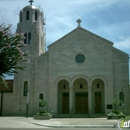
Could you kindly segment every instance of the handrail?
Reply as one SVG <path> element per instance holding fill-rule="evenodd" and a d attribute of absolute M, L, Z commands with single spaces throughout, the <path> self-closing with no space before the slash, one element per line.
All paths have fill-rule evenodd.
<path fill-rule="evenodd" d="M 92 114 L 90 109 L 87 110 L 89 110 L 88 114 L 88 118 L 89 116 L 91 119 Z"/>
<path fill-rule="evenodd" d="M 73 115 L 73 106 L 70 110 L 69 118 L 70 116 L 70 119 Z"/>

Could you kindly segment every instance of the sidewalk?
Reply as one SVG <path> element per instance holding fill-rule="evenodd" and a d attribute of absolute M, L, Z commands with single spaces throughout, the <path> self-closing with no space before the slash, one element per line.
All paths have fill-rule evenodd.
<path fill-rule="evenodd" d="M 31 123 L 38 125 L 49 127 L 60 128 L 73 128 L 71 127 L 78 128 L 113 128 L 117 127 L 118 121 L 119 120 L 108 120 L 105 118 L 53 118 L 49 120 L 33 120 L 33 122 Z"/>
<path fill-rule="evenodd" d="M 45 127 L 62 128 L 113 128 L 117 127 L 118 121 L 119 120 L 108 120 L 105 118 L 53 118 L 49 120 L 39 120 L 33 119 L 33 117 L 26 118 L 24 117 L 0 117 L 0 128 L 4 128 L 4 127 L 8 128 L 7 127 L 6 125 L 15 127 L 16 124 L 17 126 L 21 127 L 23 126 L 25 128 L 34 127 L 32 126 L 37 127 Z"/>

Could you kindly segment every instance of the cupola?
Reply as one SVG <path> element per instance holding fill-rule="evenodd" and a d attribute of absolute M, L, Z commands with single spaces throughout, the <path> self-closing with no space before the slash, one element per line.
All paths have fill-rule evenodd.
<path fill-rule="evenodd" d="M 26 50 L 28 50 L 34 57 L 38 56 L 43 53 L 45 52 L 45 46 L 44 39 L 45 41 L 44 37 L 45 33 L 44 35 L 44 25 L 45 25 L 43 20 L 44 20 L 43 12 L 37 7 L 33 5 L 32 4 L 33 0 L 30 0 L 30 5 L 25 6 L 20 12 L 19 17 L 19 22 L 17 26 L 17 31 L 15 32 L 20 33 L 24 33 L 25 38 L 24 43 L 28 45 L 26 48 Z"/>

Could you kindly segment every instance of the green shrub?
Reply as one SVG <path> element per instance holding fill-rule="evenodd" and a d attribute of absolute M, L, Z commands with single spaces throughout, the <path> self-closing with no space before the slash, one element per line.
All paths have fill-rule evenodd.
<path fill-rule="evenodd" d="M 35 115 L 40 116 L 49 116 L 51 114 L 49 113 L 45 112 L 47 113 L 43 112 L 44 113 L 40 112 Z"/>
<path fill-rule="evenodd" d="M 41 110 L 40 113 L 49 113 L 47 111 L 43 110 Z"/>
<path fill-rule="evenodd" d="M 118 111 L 113 111 L 107 115 L 113 116 L 117 116 L 124 115 L 122 112 Z"/>
<path fill-rule="evenodd" d="M 39 107 L 45 107 L 47 103 L 47 100 L 43 99 L 40 99 L 39 102 Z"/>
<path fill-rule="evenodd" d="M 120 111 L 116 110 L 117 111 L 112 111 L 112 113 L 118 114 L 122 113 Z"/>

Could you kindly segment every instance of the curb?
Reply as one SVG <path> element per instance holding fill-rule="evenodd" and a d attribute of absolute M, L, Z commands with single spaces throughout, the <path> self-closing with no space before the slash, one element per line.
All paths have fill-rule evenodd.
<path fill-rule="evenodd" d="M 33 124 L 41 126 L 49 127 L 58 128 L 117 128 L 117 125 L 53 125 L 45 124 L 35 123 L 31 123 Z"/>

